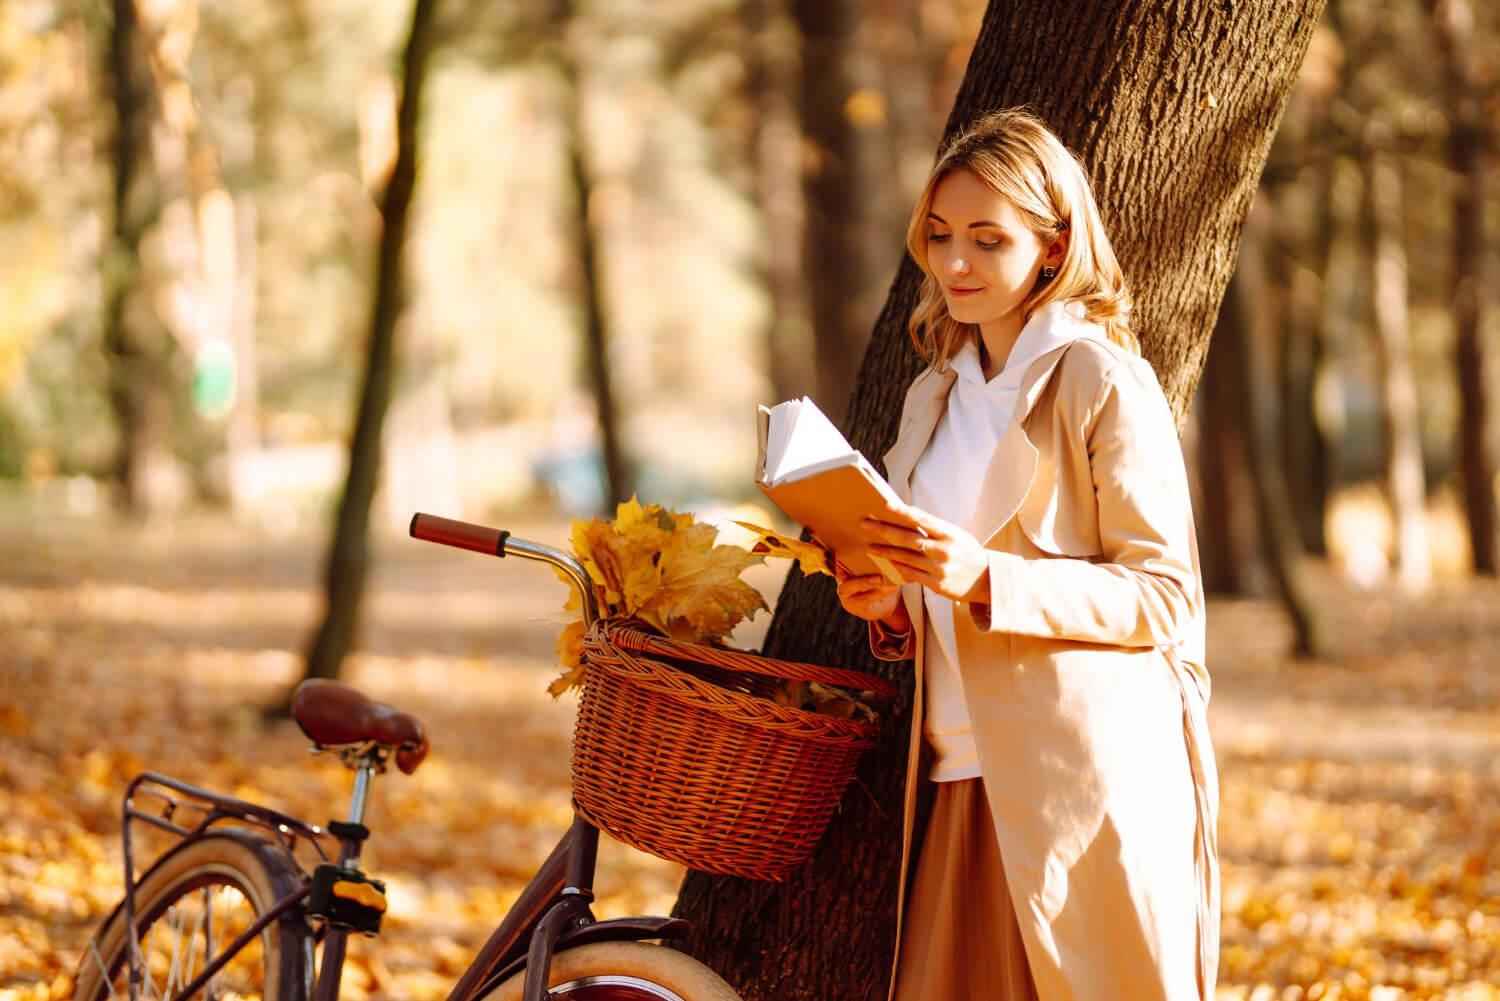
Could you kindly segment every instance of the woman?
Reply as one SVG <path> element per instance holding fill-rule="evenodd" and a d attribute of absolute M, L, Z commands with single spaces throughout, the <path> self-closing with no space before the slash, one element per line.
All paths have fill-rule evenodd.
<path fill-rule="evenodd" d="M 1036 117 L 1012 109 L 988 115 L 953 140 L 940 157 L 910 219 L 907 247 L 926 275 L 910 333 L 929 365 L 908 391 L 896 444 L 884 459 L 908 523 L 866 522 L 870 549 L 895 565 L 905 585 L 840 572 L 839 595 L 845 610 L 870 622 L 872 647 L 886 659 L 914 658 L 918 676 L 907 789 L 896 971 L 891 994 L 898 1000 L 1182 1001 L 1212 999 L 1218 952 L 1217 780 L 1204 717 L 1210 684 L 1204 665 L 1204 610 L 1187 482 L 1170 408 L 1130 329 L 1128 293 L 1086 178 L 1075 159 Z"/>

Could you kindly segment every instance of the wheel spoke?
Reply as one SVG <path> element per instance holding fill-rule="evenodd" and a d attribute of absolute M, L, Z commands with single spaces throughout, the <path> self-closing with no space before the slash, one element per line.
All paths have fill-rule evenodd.
<path fill-rule="evenodd" d="M 168 910 L 166 925 L 171 935 L 170 960 L 165 983 L 163 989 L 163 996 L 169 998 L 174 997 L 180 984 L 178 978 L 184 960 L 183 955 L 184 942 L 183 925 L 187 917 L 179 906 L 175 905 Z M 188 940 L 189 948 L 192 943 Z"/>
<path fill-rule="evenodd" d="M 197 910 L 191 929 L 185 934 L 179 934 L 178 947 L 174 950 L 173 967 L 178 975 L 174 983 L 169 984 L 166 992 L 168 997 L 175 996 L 177 992 L 191 982 L 194 963 L 194 943 L 207 912 L 206 896 L 203 908 Z M 212 958 L 205 954 L 205 964 Z"/>
<path fill-rule="evenodd" d="M 78 969 L 79 1001 L 265 1001 L 267 990 L 275 991 L 274 983 L 295 983 L 299 974 L 281 961 L 299 963 L 311 961 L 309 929 L 291 922 L 269 923 L 254 935 L 246 935 L 259 919 L 263 901 L 274 903 L 281 892 L 280 875 L 267 868 L 266 858 L 251 836 L 238 832 L 187 840 L 159 861 L 139 884 L 131 921 L 126 925 L 120 912 L 89 942 Z M 244 934 L 245 942 L 232 956 L 219 954 Z"/>
<path fill-rule="evenodd" d="M 154 999 L 163 996 L 156 993 L 152 959 L 155 953 L 155 944 L 159 922 L 152 922 L 148 933 L 146 946 L 142 951 L 142 979 L 147 999 Z"/>
<path fill-rule="evenodd" d="M 98 948 L 97 941 L 91 938 L 89 945 L 91 954 L 99 970 L 99 979 L 104 985 L 108 991 L 110 1001 L 118 1001 L 118 997 L 114 988 L 109 971 Z"/>

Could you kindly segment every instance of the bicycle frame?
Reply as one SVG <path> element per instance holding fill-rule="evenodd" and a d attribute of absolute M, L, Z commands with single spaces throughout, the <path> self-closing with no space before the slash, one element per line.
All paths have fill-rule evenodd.
<path fill-rule="evenodd" d="M 552 956 L 559 950 L 596 942 L 684 937 L 691 925 L 682 919 L 646 916 L 597 921 L 592 912 L 599 829 L 575 810 L 574 821 L 449 993 L 448 1001 L 475 1001 L 525 968 L 522 1001 L 545 1001 Z M 186 840 L 202 836 L 212 825 L 231 819 L 271 833 L 276 844 L 297 866 L 294 851 L 299 837 L 312 844 L 324 863 L 331 861 L 324 842 L 338 841 L 338 866 L 357 871 L 362 845 L 369 832 L 361 825 L 370 782 L 383 760 L 369 747 L 351 753 L 359 760 L 350 822 L 320 827 L 254 803 L 221 795 L 151 771 L 140 774 L 127 788 L 124 800 L 122 834 L 125 876 L 124 913 L 126 931 L 130 1001 L 138 1001 L 142 960 L 135 930 L 135 890 L 131 823 L 138 820 Z M 509 533 L 427 515 L 414 516 L 411 536 L 496 556 L 515 555 L 553 565 L 564 572 L 580 595 L 586 624 L 597 619 L 597 605 L 587 571 L 571 556 L 552 547 L 511 537 Z M 273 922 L 306 904 L 311 886 L 305 879 L 299 888 L 279 898 L 172 999 L 182 1001 L 203 989 L 217 972 Z M 323 952 L 311 1001 L 337 1001 L 349 929 L 329 923 L 322 934 Z M 194 828 L 173 820 L 183 802 L 182 796 L 204 815 Z M 153 812 L 135 805 L 137 795 L 154 797 L 163 804 Z"/>
<path fill-rule="evenodd" d="M 576 812 L 573 822 L 450 992 L 447 1001 L 474 1001 L 525 967 L 524 1001 L 545 1001 L 551 958 L 557 950 L 601 941 L 677 938 L 687 935 L 691 924 L 680 919 L 646 916 L 597 921 L 591 912 L 599 830 Z M 211 792 L 158 773 L 147 772 L 137 776 L 126 790 L 123 833 L 126 887 L 123 905 L 127 929 L 135 926 L 131 821 L 140 821 L 179 836 L 184 841 L 203 835 L 213 824 L 235 819 L 271 833 L 280 848 L 291 855 L 299 837 L 310 842 L 324 861 L 330 860 L 323 843 L 333 837 L 328 830 L 256 804 Z M 175 1001 L 191 998 L 270 924 L 306 902 L 310 886 L 305 885 L 278 899 L 177 994 Z M 349 930 L 329 925 L 323 936 L 323 950 L 312 1001 L 337 1001 Z M 204 817 L 195 827 L 185 827 L 172 819 L 183 802 L 165 789 L 207 807 Z M 128 934 L 131 1001 L 139 997 L 141 957 L 135 934 Z M 363 836 L 340 836 L 339 865 L 357 867 Z M 164 804 L 158 812 L 145 811 L 133 803 L 136 795 L 152 795 Z"/>

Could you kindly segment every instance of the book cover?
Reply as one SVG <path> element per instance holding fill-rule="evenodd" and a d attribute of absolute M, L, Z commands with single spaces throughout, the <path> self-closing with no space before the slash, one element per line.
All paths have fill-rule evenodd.
<path fill-rule="evenodd" d="M 892 563 L 868 551 L 869 538 L 860 523 L 866 516 L 909 526 L 910 522 L 899 513 L 903 504 L 887 482 L 861 453 L 854 449 L 810 400 L 805 398 L 758 410 L 759 442 L 756 481 L 761 491 L 789 517 L 812 531 L 818 542 L 833 553 L 850 572 L 857 574 L 880 573 L 893 584 L 904 583 Z"/>

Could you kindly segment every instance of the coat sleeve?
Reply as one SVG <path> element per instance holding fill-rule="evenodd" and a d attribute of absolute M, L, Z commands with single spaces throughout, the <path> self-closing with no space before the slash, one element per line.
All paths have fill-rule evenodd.
<path fill-rule="evenodd" d="M 909 659 L 914 655 L 913 631 L 896 632 L 881 622 L 872 620 L 868 622 L 870 648 L 877 659 L 889 661 L 897 661 Z"/>
<path fill-rule="evenodd" d="M 1154 376 L 1122 361 L 1106 371 L 1085 424 L 1090 473 L 1095 497 L 1102 554 L 1097 561 L 1072 558 L 1027 559 L 1009 552 L 989 552 L 989 603 L 970 603 L 971 616 L 980 630 L 1133 647 L 1171 646 L 1183 641 L 1201 609 L 1194 554 L 1193 523 L 1185 468 L 1172 414 Z"/>

